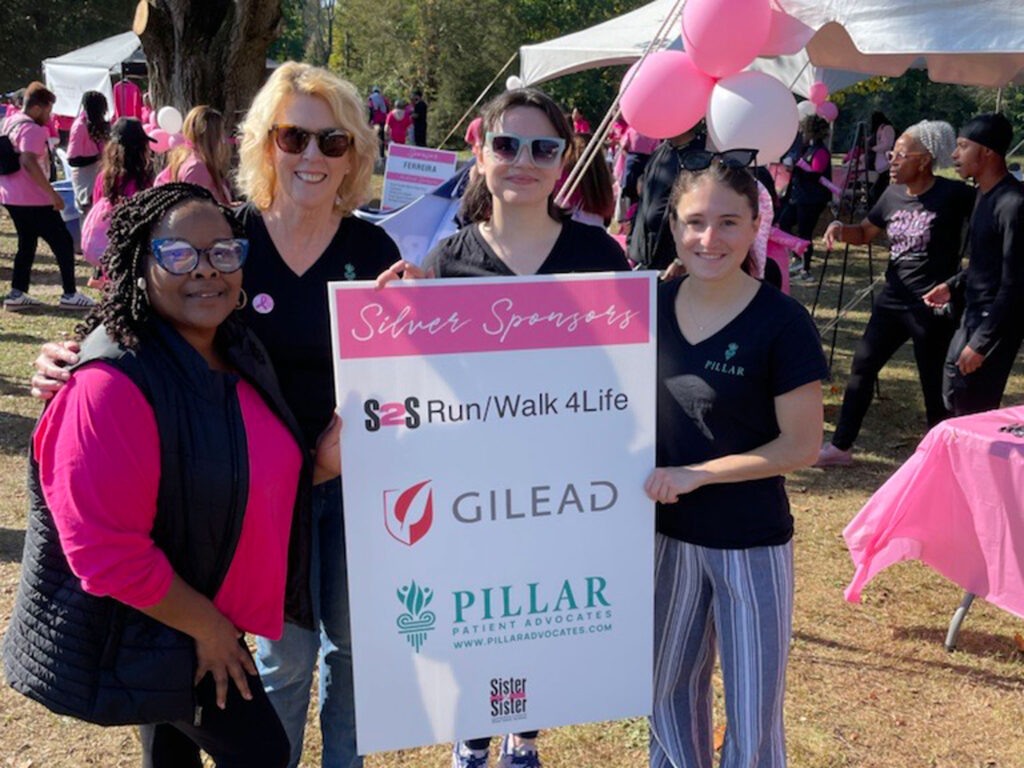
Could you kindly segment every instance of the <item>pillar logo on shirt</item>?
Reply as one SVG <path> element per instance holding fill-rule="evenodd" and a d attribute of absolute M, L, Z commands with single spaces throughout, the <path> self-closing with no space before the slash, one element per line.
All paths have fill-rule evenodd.
<path fill-rule="evenodd" d="M 354 266 L 350 263 L 346 263 L 344 269 L 344 279 L 350 281 L 355 280 L 357 276 Z"/>
<path fill-rule="evenodd" d="M 703 369 L 719 373 L 741 377 L 745 376 L 743 367 L 729 362 L 737 353 L 739 349 L 739 345 L 734 342 L 730 342 L 725 349 L 723 354 L 724 362 L 708 359 Z"/>

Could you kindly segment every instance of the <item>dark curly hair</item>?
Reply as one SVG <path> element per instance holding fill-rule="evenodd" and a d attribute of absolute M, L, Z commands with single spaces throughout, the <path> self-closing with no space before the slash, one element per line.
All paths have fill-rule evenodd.
<path fill-rule="evenodd" d="M 136 191 L 150 187 L 153 181 L 153 174 L 148 150 L 149 142 L 142 131 L 123 131 L 121 123 L 129 118 L 120 118 L 112 127 L 110 139 L 104 146 L 102 160 L 103 186 L 103 196 L 115 204 L 123 198 L 130 182 L 134 182 Z"/>
<path fill-rule="evenodd" d="M 142 191 L 120 203 L 113 211 L 108 235 L 110 240 L 102 260 L 108 282 L 102 302 L 75 329 L 80 340 L 102 324 L 110 338 L 125 348 L 136 349 L 141 335 L 153 320 L 145 288 L 138 285 L 139 278 L 144 277 L 153 231 L 173 209 L 190 202 L 203 202 L 217 207 L 227 220 L 236 236 L 241 235 L 241 226 L 229 209 L 217 203 L 209 191 L 196 185 L 187 183 L 172 183 Z"/>
<path fill-rule="evenodd" d="M 87 132 L 91 139 L 99 145 L 109 140 L 110 126 L 106 118 L 108 104 L 104 95 L 97 91 L 85 91 L 80 105 L 85 112 L 87 120 Z"/>

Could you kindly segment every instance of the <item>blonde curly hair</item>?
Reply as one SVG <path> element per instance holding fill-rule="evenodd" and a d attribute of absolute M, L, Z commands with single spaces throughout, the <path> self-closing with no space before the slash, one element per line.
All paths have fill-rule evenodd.
<path fill-rule="evenodd" d="M 349 215 L 370 197 L 370 185 L 374 164 L 379 152 L 377 135 L 365 118 L 362 101 L 353 85 L 325 69 L 298 62 L 287 62 L 279 66 L 256 95 L 240 128 L 242 135 L 239 152 L 239 166 L 236 177 L 239 190 L 262 211 L 272 206 L 277 178 L 270 132 L 285 99 L 293 95 L 306 95 L 319 98 L 325 102 L 340 127 L 349 132 L 353 140 L 349 152 L 351 167 L 337 190 L 335 209 L 343 215 Z"/>

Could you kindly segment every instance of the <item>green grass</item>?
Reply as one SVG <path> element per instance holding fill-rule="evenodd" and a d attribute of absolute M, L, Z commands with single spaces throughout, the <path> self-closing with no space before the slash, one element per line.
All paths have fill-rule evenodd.
<path fill-rule="evenodd" d="M 790 477 L 789 489 L 796 522 L 796 599 L 786 715 L 790 765 L 794 768 L 971 768 L 1018 768 L 1024 765 L 1024 656 L 1017 650 L 1013 635 L 1024 630 L 1021 620 L 979 601 L 964 626 L 959 652 L 948 654 L 941 645 L 949 617 L 961 598 L 959 589 L 919 563 L 900 564 L 882 573 L 867 587 L 862 605 L 844 603 L 842 592 L 853 572 L 840 532 L 876 488 L 909 456 L 924 432 L 923 406 L 910 349 L 906 346 L 881 374 L 881 397 L 872 406 L 857 444 L 859 465 L 849 470 L 803 470 Z M 30 314 L 0 313 L 0 628 L 5 627 L 13 607 L 25 526 L 25 449 L 40 406 L 26 393 L 30 364 L 42 342 L 71 333 L 75 320 L 50 307 Z M 131 728 L 103 729 L 53 715 L 8 688 L 0 688 L 0 768 L 71 768 L 139 765 L 138 743 Z M 639 768 L 646 766 L 647 726 L 643 719 L 551 730 L 542 734 L 540 742 L 547 768 Z M 840 324 L 833 383 L 825 386 L 826 421 L 833 428 L 855 343 L 869 315 L 866 301 Z M 450 761 L 448 745 L 371 756 L 367 768 L 446 768 Z M 53 305 L 61 292 L 53 258 L 41 251 L 33 276 L 33 293 Z M 0 281 L 9 282 L 14 241 L 9 220 L 0 213 Z M 866 284 L 867 266 L 864 249 L 852 249 L 847 293 Z M 319 766 L 320 747 L 315 708 L 311 705 L 304 766 Z M 819 324 L 833 314 L 840 270 L 829 267 Z M 1024 404 L 1024 362 L 1018 361 L 1003 404 Z M 809 303 L 812 289 L 797 285 L 795 295 Z M 721 723 L 722 700 L 716 695 L 716 715 Z M 83 283 L 88 271 L 82 264 L 78 274 Z"/>

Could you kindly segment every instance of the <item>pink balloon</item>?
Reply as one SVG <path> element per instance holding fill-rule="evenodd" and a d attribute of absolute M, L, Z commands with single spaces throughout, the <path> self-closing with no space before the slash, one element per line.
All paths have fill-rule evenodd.
<path fill-rule="evenodd" d="M 695 125 L 705 113 L 709 96 L 714 85 L 714 79 L 698 69 L 686 52 L 665 50 L 648 55 L 630 83 L 628 72 L 624 83 L 629 83 L 623 92 L 620 104 L 622 112 L 629 124 L 642 134 L 656 138 L 669 138 L 683 133 Z"/>
<path fill-rule="evenodd" d="M 829 94 L 827 86 L 821 81 L 817 81 L 811 85 L 808 94 L 808 99 L 817 106 L 819 106 L 826 102 Z"/>
<path fill-rule="evenodd" d="M 764 46 L 768 38 L 771 22 L 771 8 L 768 0 L 688 0 L 683 10 L 682 31 L 684 46 L 698 68 L 710 75 L 719 78 L 738 72 L 751 63 Z"/>
<path fill-rule="evenodd" d="M 149 132 L 150 137 L 156 141 L 150 145 L 153 151 L 161 154 L 167 151 L 170 147 L 170 135 L 162 129 L 156 128 Z"/>
<path fill-rule="evenodd" d="M 816 114 L 820 117 L 831 123 L 837 119 L 839 112 L 838 106 L 834 103 L 826 100 L 825 102 L 817 106 Z"/>
<path fill-rule="evenodd" d="M 168 143 L 169 148 L 173 148 L 179 146 L 185 142 L 184 136 L 179 132 L 173 134 L 169 134 Z"/>
<path fill-rule="evenodd" d="M 759 56 L 772 57 L 795 54 L 803 49 L 814 33 L 813 29 L 776 6 L 772 3 L 771 10 L 771 19 L 768 37 L 765 43 L 760 50 Z"/>

